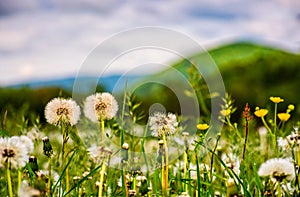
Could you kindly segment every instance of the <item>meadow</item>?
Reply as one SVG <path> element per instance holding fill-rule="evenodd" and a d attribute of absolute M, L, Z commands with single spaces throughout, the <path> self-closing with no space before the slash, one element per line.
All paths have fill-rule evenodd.
<path fill-rule="evenodd" d="M 295 102 L 296 95 L 291 102 L 278 87 L 278 94 L 270 94 L 268 87 L 261 95 L 252 92 L 248 82 L 237 84 L 248 86 L 237 93 L 235 88 L 230 90 L 224 95 L 215 95 L 219 101 L 219 110 L 212 121 L 209 99 L 212 99 L 201 76 L 182 62 L 180 69 L 184 70 L 197 95 L 202 115 L 196 118 L 182 115 L 172 100 L 161 100 L 161 104 L 167 103 L 164 111 L 149 111 L 149 105 L 160 100 L 150 101 L 141 97 L 144 90 L 130 92 L 125 89 L 120 100 L 107 91 L 98 91 L 78 101 L 73 100 L 70 93 L 54 88 L 41 90 L 22 89 L 22 94 L 14 89 L 1 89 L 2 102 L 0 98 L 1 107 L 0 150 L 0 196 L 19 196 L 23 197 L 38 196 L 171 196 L 300 196 L 299 176 L 300 154 L 299 146 L 300 138 L 298 131 L 300 124 L 297 111 L 299 103 Z M 235 84 L 233 76 L 224 83 Z M 224 60 L 222 69 L 229 63 Z M 255 91 L 263 91 L 260 85 Z M 250 67 L 245 62 L 245 70 Z M 12 91 L 18 92 L 13 97 Z M 248 100 L 244 95 L 250 95 Z M 235 61 L 241 62 L 241 58 Z"/>

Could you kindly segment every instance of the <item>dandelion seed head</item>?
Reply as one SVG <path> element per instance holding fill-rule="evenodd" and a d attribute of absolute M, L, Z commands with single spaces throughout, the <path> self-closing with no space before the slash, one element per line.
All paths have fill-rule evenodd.
<path fill-rule="evenodd" d="M 78 121 L 80 117 L 80 108 L 76 103 L 76 102 L 71 99 L 55 98 L 54 98 L 46 105 L 45 110 L 45 117 L 48 123 L 52 124 L 53 125 L 58 126 L 63 123 L 68 124 L 72 126 L 76 124 Z"/>
<path fill-rule="evenodd" d="M 21 141 L 21 143 L 23 143 L 25 145 L 27 153 L 32 153 L 34 149 L 34 144 L 30 138 L 24 135 L 20 136 L 14 136 L 9 139 L 13 142 L 11 143 L 13 143 L 17 141 Z"/>
<path fill-rule="evenodd" d="M 163 134 L 167 136 L 173 134 L 176 130 L 177 125 L 178 127 L 178 121 L 177 123 L 176 115 L 171 113 L 166 114 L 158 112 L 157 112 L 152 115 L 154 116 L 150 116 L 149 121 L 150 130 L 152 131 L 152 135 L 156 137 L 160 138 Z"/>
<path fill-rule="evenodd" d="M 98 93 L 88 96 L 85 101 L 84 106 L 84 113 L 87 118 L 94 122 L 97 122 L 101 120 L 109 120 L 116 116 L 116 114 L 118 110 L 118 104 L 114 97 L 109 93 L 104 92 L 106 93 Z"/>
<path fill-rule="evenodd" d="M 289 143 L 287 139 L 280 137 L 277 139 L 277 143 L 278 147 L 283 148 L 281 149 L 285 150 L 289 147 Z"/>
<path fill-rule="evenodd" d="M 38 177 L 44 177 L 49 178 L 49 171 L 47 170 L 41 170 L 37 173 Z M 51 179 L 55 182 L 57 182 L 58 181 L 60 176 L 59 175 L 56 171 L 52 171 L 51 169 Z"/>
<path fill-rule="evenodd" d="M 258 128 L 258 132 L 260 136 L 261 137 L 265 137 L 268 133 L 268 129 L 267 131 L 266 127 L 262 127 L 264 126 Z"/>
<path fill-rule="evenodd" d="M 96 163 L 101 163 L 103 160 L 105 158 L 112 154 L 112 151 L 105 147 L 100 146 L 96 146 L 94 143 L 89 149 L 88 147 L 88 151 L 90 156 L 94 161 Z"/>
<path fill-rule="evenodd" d="M 18 196 L 27 197 L 36 197 L 41 195 L 41 192 L 40 191 L 29 186 L 28 182 L 26 181 L 22 181 L 20 189 L 19 194 Z"/>
<path fill-rule="evenodd" d="M 33 141 L 38 141 L 42 139 L 42 138 L 45 134 L 43 132 L 39 132 L 37 128 L 33 127 L 28 133 L 27 131 L 27 135 L 26 133 L 27 137 L 28 137 Z"/>
<path fill-rule="evenodd" d="M 223 153 L 221 156 L 222 161 L 223 161 L 228 168 L 231 169 L 238 175 L 240 174 L 240 161 L 236 155 L 231 153 L 227 154 Z M 226 172 L 227 174 L 227 171 Z"/>
<path fill-rule="evenodd" d="M 1 163 L 0 164 L 1 166 L 5 166 L 8 162 L 10 163 L 11 167 L 16 169 L 22 167 L 24 167 L 29 158 L 27 146 L 18 138 L 0 138 L 0 159 Z"/>
<path fill-rule="evenodd" d="M 295 176 L 294 165 L 287 159 L 278 158 L 274 158 L 267 161 L 261 165 L 258 172 L 259 176 L 264 177 L 269 177 L 276 180 L 276 181 L 280 182 L 285 179 L 288 180 L 293 180 Z"/>

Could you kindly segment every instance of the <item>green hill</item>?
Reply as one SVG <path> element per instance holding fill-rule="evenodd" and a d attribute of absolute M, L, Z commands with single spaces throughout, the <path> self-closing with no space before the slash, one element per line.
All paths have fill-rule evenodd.
<path fill-rule="evenodd" d="M 243 108 L 245 102 L 249 102 L 251 107 L 260 106 L 265 107 L 270 96 L 280 96 L 290 103 L 282 104 L 279 110 L 285 110 L 286 105 L 291 103 L 295 104 L 300 103 L 300 93 L 298 89 L 300 86 L 300 54 L 295 54 L 284 51 L 280 49 L 244 42 L 240 42 L 219 47 L 207 51 L 218 67 L 222 76 L 226 90 L 234 98 L 239 109 Z M 191 61 L 184 59 L 176 63 L 170 68 L 150 77 L 153 81 L 162 81 L 167 83 L 167 87 L 158 84 L 149 84 L 143 87 L 136 89 L 135 93 L 139 98 L 145 102 L 144 106 L 146 110 L 154 103 L 159 102 L 158 97 L 163 98 L 161 104 L 165 106 L 167 111 L 174 111 L 180 113 L 180 109 L 178 106 L 178 102 L 180 103 L 171 90 L 167 88 L 170 84 L 184 91 L 186 87 L 183 87 L 180 80 L 174 75 L 178 71 L 188 78 L 191 77 L 191 62 L 196 64 L 203 53 L 192 56 Z M 206 99 L 208 105 L 210 99 Z M 202 84 L 201 79 L 198 83 Z"/>

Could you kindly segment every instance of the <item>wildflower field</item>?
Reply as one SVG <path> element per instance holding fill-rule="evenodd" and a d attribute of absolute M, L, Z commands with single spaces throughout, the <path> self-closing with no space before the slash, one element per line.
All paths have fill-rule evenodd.
<path fill-rule="evenodd" d="M 34 91 L 25 89 L 8 91 L 1 89 L 0 93 L 10 99 L 0 99 L 1 109 L 0 119 L 1 123 L 0 134 L 0 196 L 19 197 L 48 196 L 60 197 L 65 196 L 215 196 L 300 196 L 299 174 L 300 156 L 299 144 L 300 140 L 297 103 L 285 98 L 281 86 L 275 86 L 280 94 L 269 94 L 273 89 L 256 83 L 266 83 L 262 80 L 252 80 L 253 73 L 243 76 L 247 83 L 236 82 L 238 74 L 233 71 L 223 73 L 225 85 L 235 87 L 225 94 L 210 93 L 201 75 L 191 66 L 191 62 L 182 61 L 184 66 L 176 69 L 184 71 L 196 95 L 200 116 L 181 113 L 167 89 L 150 88 L 146 86 L 132 93 L 126 89 L 118 96 L 108 91 L 97 90 L 92 94 L 76 100 L 67 92 L 51 88 L 45 91 L 38 90 L 36 95 L 29 97 Z M 250 69 L 250 65 L 259 62 L 251 56 L 249 62 L 244 55 L 235 62 L 246 64 L 243 68 Z M 269 54 L 270 58 L 265 58 L 260 66 L 271 65 L 268 59 L 274 59 L 275 51 L 261 49 L 264 55 Z M 213 114 L 210 104 L 212 99 L 218 99 L 217 113 Z M 154 103 L 161 103 L 165 110 L 157 108 L 148 109 Z M 224 58 L 214 59 L 225 67 L 229 64 Z M 189 90 L 179 88 L 186 97 L 192 96 Z M 29 105 L 19 101 L 27 97 L 33 104 Z M 276 63 L 274 67 L 282 68 L 287 62 Z M 150 101 L 150 94 L 155 95 L 155 102 Z M 15 97 L 8 97 L 14 91 L 18 92 Z M 278 70 L 272 70 L 274 77 Z M 247 81 L 254 81 L 251 87 Z M 297 91 L 292 96 L 296 100 Z M 238 95 L 236 89 L 242 89 Z M 291 58 L 280 58 L 283 61 Z M 235 76 L 228 77 L 232 72 Z M 263 74 L 257 77 L 265 78 Z M 258 50 L 253 50 L 255 55 Z M 290 99 L 292 94 L 287 94 Z M 165 74 L 161 78 L 167 78 Z M 270 85 L 275 83 L 271 80 Z M 218 54 L 217 50 L 213 53 Z"/>
<path fill-rule="evenodd" d="M 283 98 L 271 96 L 268 100 L 267 106 L 258 106 L 252 110 L 246 102 L 240 117 L 240 121 L 236 123 L 231 121 L 231 117 L 237 110 L 233 100 L 228 94 L 223 98 L 218 117 L 219 122 L 224 124 L 220 132 L 210 136 L 209 117 L 201 117 L 194 126 L 196 132 L 192 133 L 182 125 L 186 118 L 171 112 L 153 112 L 144 126 L 136 126 L 139 121 L 144 118 L 144 114 L 136 112 L 141 103 L 134 102 L 131 94 L 125 91 L 122 103 L 118 103 L 112 94 L 105 92 L 99 92 L 89 96 L 79 104 L 70 98 L 57 97 L 52 99 L 45 107 L 44 115 L 47 122 L 42 124 L 38 117 L 25 118 L 25 114 L 18 122 L 12 118 L 7 118 L 8 110 L 2 117 L 2 125 L 0 143 L 1 176 L 0 183 L 0 192 L 2 196 L 143 196 L 298 196 L 300 192 L 299 177 L 299 162 L 300 154 L 298 146 L 299 142 L 298 123 L 290 120 L 295 108 L 291 103 L 285 111 L 278 111 L 278 106 L 287 102 Z M 129 109 L 127 114 L 125 108 Z"/>

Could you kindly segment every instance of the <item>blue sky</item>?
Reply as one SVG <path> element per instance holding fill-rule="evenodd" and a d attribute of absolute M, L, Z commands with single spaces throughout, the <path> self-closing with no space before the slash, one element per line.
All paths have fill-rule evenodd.
<path fill-rule="evenodd" d="M 127 29 L 144 26 L 159 26 L 169 28 L 186 34 L 203 46 L 208 48 L 212 46 L 238 39 L 249 39 L 273 44 L 295 52 L 299 52 L 300 44 L 300 0 L 190 0 L 186 1 L 180 0 L 171 0 L 167 1 L 157 0 L 146 1 L 136 0 L 127 0 L 123 1 L 117 0 L 102 1 L 98 0 L 28 0 L 24 1 L 12 0 L 0 0 L 0 86 L 33 80 L 56 78 L 75 75 L 86 57 L 97 45 L 112 35 Z M 165 59 L 172 58 L 165 55 Z"/>

